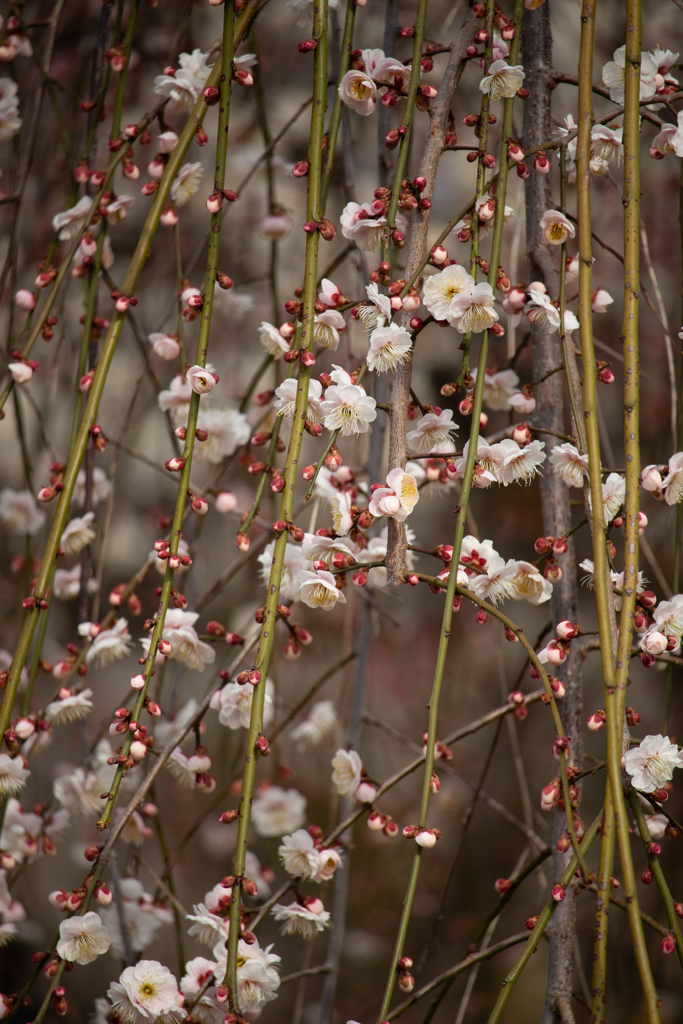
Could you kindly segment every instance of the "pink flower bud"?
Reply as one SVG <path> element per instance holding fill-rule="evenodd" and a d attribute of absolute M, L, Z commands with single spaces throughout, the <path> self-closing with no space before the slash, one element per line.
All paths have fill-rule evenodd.
<path fill-rule="evenodd" d="M 371 804 L 376 797 L 377 791 L 375 786 L 368 782 L 361 782 L 354 794 L 354 797 L 357 802 L 364 804 Z"/>
<path fill-rule="evenodd" d="M 557 902 L 561 902 L 565 899 L 566 893 L 564 886 L 559 883 L 553 886 L 552 893 L 552 899 Z"/>
<path fill-rule="evenodd" d="M 372 831 L 382 831 L 384 827 L 385 823 L 384 815 L 377 811 L 373 811 L 368 816 L 366 823 L 367 827 Z"/>
<path fill-rule="evenodd" d="M 112 902 L 113 896 L 112 891 L 106 886 L 102 884 L 97 886 L 95 893 L 95 899 L 98 904 L 102 906 L 107 906 Z"/>
<path fill-rule="evenodd" d="M 436 843 L 437 839 L 436 830 L 430 829 L 424 829 L 415 836 L 415 840 L 417 844 L 424 848 L 432 848 Z"/>
<path fill-rule="evenodd" d="M 507 892 L 511 889 L 513 884 L 511 880 L 507 878 L 498 878 L 494 884 L 494 889 L 498 895 L 502 895 Z"/>
<path fill-rule="evenodd" d="M 668 639 L 667 635 L 661 632 L 653 630 L 644 634 L 641 643 L 642 649 L 655 657 L 665 652 L 668 646 Z"/>
<path fill-rule="evenodd" d="M 36 303 L 36 299 L 32 292 L 27 289 L 21 289 L 15 293 L 14 299 L 15 305 L 19 308 L 28 312 L 32 311 L 35 307 Z"/>
<path fill-rule="evenodd" d="M 307 176 L 309 171 L 310 165 L 307 160 L 303 160 L 296 163 L 295 164 L 292 172 L 295 177 L 302 177 Z"/>
<path fill-rule="evenodd" d="M 550 677 L 550 684 L 553 694 L 556 699 L 562 699 L 566 693 L 566 688 L 563 682 L 556 677 Z"/>
<path fill-rule="evenodd" d="M 384 833 L 387 838 L 393 839 L 397 837 L 399 833 L 399 827 L 396 822 L 390 820 L 386 820 L 383 830 Z"/>
<path fill-rule="evenodd" d="M 159 653 L 164 656 L 169 656 L 172 652 L 172 646 L 170 642 L 162 638 L 158 642 L 157 648 Z"/>
<path fill-rule="evenodd" d="M 558 785 L 554 782 L 543 787 L 541 795 L 541 809 L 545 811 L 550 811 L 558 804 L 560 796 L 560 791 Z"/>
<path fill-rule="evenodd" d="M 230 491 L 220 491 L 215 498 L 214 505 L 217 511 L 223 514 L 233 511 L 237 505 L 237 500 L 235 494 Z"/>

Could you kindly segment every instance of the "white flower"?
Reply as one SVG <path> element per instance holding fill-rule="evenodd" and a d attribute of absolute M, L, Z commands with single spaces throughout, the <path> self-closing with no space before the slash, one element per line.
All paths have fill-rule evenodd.
<path fill-rule="evenodd" d="M 129 211 L 135 203 L 134 197 L 126 195 L 120 195 L 113 202 L 109 203 L 106 207 L 102 207 L 103 212 L 106 216 L 109 224 L 114 225 L 126 219 Z"/>
<path fill-rule="evenodd" d="M 193 392 L 203 395 L 211 391 L 215 386 L 217 382 L 217 377 L 202 366 L 195 364 L 187 370 L 185 377 Z"/>
<path fill-rule="evenodd" d="M 311 568 L 310 561 L 303 554 L 300 546 L 292 542 L 288 542 L 285 549 L 284 562 L 280 582 L 280 596 L 283 601 L 294 600 L 296 591 L 295 580 L 300 571 Z M 261 566 L 260 574 L 263 582 L 267 585 L 269 581 L 275 546 L 275 541 L 269 543 L 261 554 L 257 556 L 257 560 Z"/>
<path fill-rule="evenodd" d="M 130 1024 L 146 1024 L 150 1021 L 159 1021 L 165 1024 L 181 1020 L 186 1014 L 181 1008 L 182 999 L 175 979 L 168 968 L 153 960 L 141 960 L 136 965 L 125 968 L 118 982 L 114 982 L 109 988 L 107 994 L 113 1005 L 113 1011 L 118 1018 Z"/>
<path fill-rule="evenodd" d="M 258 1012 L 264 1004 L 276 998 L 280 982 L 280 977 L 275 965 L 279 964 L 281 957 L 270 952 L 271 945 L 262 950 L 257 940 L 248 945 L 241 938 L 238 943 L 237 972 L 237 998 L 242 1011 L 252 1013 Z M 214 948 L 214 955 L 221 964 L 223 976 L 225 973 L 225 950 Z"/>
<path fill-rule="evenodd" d="M 375 488 L 368 508 L 374 517 L 386 516 L 400 522 L 404 522 L 407 517 L 413 510 L 419 499 L 419 494 L 415 478 L 398 467 L 388 473 L 385 487 Z"/>
<path fill-rule="evenodd" d="M 377 415 L 375 399 L 367 395 L 361 386 L 350 384 L 346 384 L 341 386 L 333 385 L 327 388 L 322 405 L 323 422 L 325 427 L 330 430 L 340 430 L 343 436 L 367 432 L 370 423 L 374 421 Z"/>
<path fill-rule="evenodd" d="M 496 60 L 489 67 L 489 74 L 482 79 L 478 88 L 485 94 L 489 94 L 491 100 L 495 101 L 505 98 L 513 98 L 521 87 L 526 74 L 522 66 L 509 66 L 505 60 Z"/>
<path fill-rule="evenodd" d="M 285 835 L 278 849 L 278 856 L 287 872 L 294 877 L 305 879 L 315 876 L 320 869 L 320 856 L 312 837 L 305 829 L 299 829 L 291 835 Z"/>
<path fill-rule="evenodd" d="M 211 699 L 210 707 L 218 712 L 220 723 L 230 729 L 249 728 L 253 699 L 254 687 L 248 684 L 228 683 L 214 694 Z M 273 689 L 272 682 L 267 678 L 263 717 L 263 727 L 267 728 L 272 720 L 274 704 L 272 693 Z"/>
<path fill-rule="evenodd" d="M 99 467 L 94 467 L 92 476 L 91 501 L 93 505 L 97 505 L 103 501 L 107 500 L 111 492 L 111 484 L 104 470 Z M 85 495 L 86 475 L 83 469 L 78 474 L 73 494 L 73 500 L 75 504 L 82 505 L 85 503 Z"/>
<path fill-rule="evenodd" d="M 94 512 L 87 512 L 83 517 L 72 519 L 67 525 L 61 536 L 60 545 L 63 549 L 66 555 L 72 555 L 76 554 L 91 543 L 95 536 L 95 530 L 90 527 L 94 519 Z"/>
<path fill-rule="evenodd" d="M 13 758 L 4 753 L 0 753 L 0 794 L 3 798 L 16 796 L 24 786 L 28 778 L 31 773 L 25 766 L 23 758 L 19 756 Z"/>
<path fill-rule="evenodd" d="M 85 689 L 80 692 L 49 703 L 44 711 L 44 718 L 53 724 L 58 725 L 69 723 L 82 719 L 92 710 L 93 705 L 91 700 L 92 694 L 92 689 Z"/>
<path fill-rule="evenodd" d="M 306 533 L 300 549 L 303 556 L 310 563 L 318 560 L 323 561 L 329 566 L 331 565 L 335 554 L 341 553 L 355 558 L 359 550 L 353 542 L 343 537 L 332 538 L 315 534 Z M 309 569 L 313 567 L 309 564 L 303 568 Z"/>
<path fill-rule="evenodd" d="M 362 116 L 367 116 L 373 113 L 376 107 L 377 99 L 377 88 L 371 77 L 359 70 L 351 70 L 344 75 L 338 90 L 340 98 L 344 104 L 354 110 Z"/>
<path fill-rule="evenodd" d="M 84 196 L 73 206 L 67 210 L 54 216 L 52 222 L 53 229 L 57 232 L 59 240 L 72 240 L 80 231 L 93 205 L 92 201 L 88 196 Z"/>
<path fill-rule="evenodd" d="M 540 225 L 544 240 L 547 244 L 556 245 L 561 245 L 569 238 L 575 237 L 575 229 L 573 225 L 560 210 L 548 210 L 541 216 Z"/>
<path fill-rule="evenodd" d="M 517 571 L 513 581 L 516 591 L 511 597 L 524 599 L 535 605 L 539 605 L 546 602 L 551 598 L 553 590 L 552 584 L 546 580 L 536 567 L 531 563 L 523 561 L 516 561 Z"/>
<path fill-rule="evenodd" d="M 199 462 L 207 461 L 215 465 L 219 464 L 223 459 L 232 455 L 250 440 L 251 431 L 247 416 L 233 408 L 223 408 L 216 406 L 205 408 L 200 405 L 197 426 L 208 433 L 208 438 L 204 441 L 196 443 L 194 449 L 194 458 Z"/>
<path fill-rule="evenodd" d="M 591 158 L 603 162 L 609 166 L 614 165 L 618 167 L 623 156 L 623 128 L 610 128 L 597 123 L 591 130 Z"/>
<path fill-rule="evenodd" d="M 415 427 L 407 433 L 407 440 L 410 451 L 417 454 L 425 454 L 433 452 L 442 453 L 450 453 L 454 451 L 451 441 L 452 435 L 458 431 L 458 424 L 453 422 L 453 412 L 449 408 L 437 413 L 431 412 L 424 415 L 419 419 Z"/>
<path fill-rule="evenodd" d="M 86 653 L 85 658 L 87 664 L 95 663 L 100 668 L 126 656 L 132 643 L 128 630 L 128 624 L 126 618 L 119 618 L 110 629 L 102 630 L 96 635 Z M 81 623 L 78 628 L 79 634 L 88 637 L 91 623 Z"/>
<path fill-rule="evenodd" d="M 311 708 L 306 719 L 292 730 L 291 737 L 300 750 L 310 746 L 318 746 L 334 738 L 337 726 L 337 715 L 334 702 L 330 700 L 324 700 L 315 703 Z"/>
<path fill-rule="evenodd" d="M 504 410 L 508 408 L 508 399 L 519 389 L 519 378 L 514 370 L 509 369 L 493 373 L 486 372 L 483 391 L 483 401 L 491 410 Z M 477 367 L 471 369 L 471 375 L 475 383 L 477 378 Z"/>
<path fill-rule="evenodd" d="M 452 303 L 454 314 L 448 322 L 463 334 L 470 332 L 479 333 L 491 327 L 499 318 L 498 313 L 493 309 L 494 296 L 492 288 L 486 281 L 474 286 L 473 290 L 461 294 Z"/>
<path fill-rule="evenodd" d="M 73 599 L 77 597 L 80 591 L 81 573 L 81 566 L 80 563 L 68 570 L 60 569 L 56 569 L 53 581 L 53 592 L 55 597 L 65 600 Z M 86 589 L 89 594 L 95 593 L 98 588 L 98 582 L 93 578 L 89 578 L 86 584 Z"/>
<path fill-rule="evenodd" d="M 169 108 L 173 111 L 188 112 L 197 101 L 205 85 L 211 70 L 207 65 L 208 55 L 203 53 L 200 49 L 195 49 L 192 54 L 184 53 L 179 56 L 179 67 L 174 76 L 162 75 L 155 77 L 154 92 L 158 95 L 170 98 Z"/>
<path fill-rule="evenodd" d="M 172 651 L 169 656 L 183 663 L 187 668 L 201 671 L 206 664 L 212 664 L 215 659 L 215 648 L 199 639 L 194 624 L 199 617 L 198 613 L 173 608 L 167 611 L 162 634 L 162 638 L 171 642 Z M 142 639 L 141 643 L 145 649 L 149 649 L 149 637 Z"/>
<path fill-rule="evenodd" d="M 651 793 L 663 787 L 664 783 L 670 780 L 676 767 L 683 767 L 683 760 L 679 755 L 679 748 L 665 736 L 659 734 L 646 736 L 637 747 L 632 748 L 623 755 L 624 768 L 631 777 L 634 788 L 642 792 Z"/>
<path fill-rule="evenodd" d="M 5 142 L 12 138 L 22 125 L 22 118 L 18 116 L 19 108 L 17 83 L 10 78 L 0 78 L 0 143 Z"/>
<path fill-rule="evenodd" d="M 683 452 L 677 452 L 669 459 L 667 475 L 662 479 L 661 491 L 667 504 L 671 505 L 679 503 L 683 497 Z"/>
<path fill-rule="evenodd" d="M 6 487 L 0 494 L 0 522 L 12 532 L 23 533 L 32 536 L 39 532 L 46 520 L 46 513 L 37 504 L 34 495 L 29 491 L 15 491 Z"/>
<path fill-rule="evenodd" d="M 612 473 L 602 485 L 603 511 L 605 522 L 606 524 L 612 521 L 624 503 L 625 497 L 625 479 L 618 474 Z"/>
<path fill-rule="evenodd" d="M 328 309 L 324 312 L 315 314 L 313 334 L 314 341 L 332 351 L 336 351 L 340 338 L 340 334 L 346 330 L 346 323 L 341 313 L 334 309 Z"/>
<path fill-rule="evenodd" d="M 321 608 L 326 611 L 332 610 L 337 603 L 346 604 L 346 598 L 342 591 L 336 587 L 335 578 L 330 572 L 323 570 L 314 571 L 302 570 L 297 575 L 295 583 L 298 590 L 297 599 L 300 600 L 310 608 Z"/>
<path fill-rule="evenodd" d="M 287 378 L 275 390 L 276 400 L 273 407 L 277 413 L 283 415 L 285 420 L 291 421 L 295 413 L 298 384 L 296 378 Z M 308 401 L 306 415 L 306 419 L 317 424 L 322 413 L 322 386 L 318 380 L 310 379 L 308 390 Z"/>
<path fill-rule="evenodd" d="M 332 759 L 332 781 L 338 793 L 343 796 L 354 793 L 361 781 L 362 763 L 360 756 L 356 751 L 339 748 Z"/>
<path fill-rule="evenodd" d="M 526 312 L 527 320 L 531 323 L 539 323 L 542 329 L 546 330 L 550 333 L 558 333 L 560 326 L 560 315 L 559 310 L 552 302 L 545 292 L 535 288 L 529 288 L 529 301 Z M 565 331 L 572 331 L 578 329 L 579 323 L 574 314 L 569 310 L 565 309 Z"/>
<path fill-rule="evenodd" d="M 500 480 L 506 486 L 512 482 L 521 481 L 528 484 L 540 471 L 540 465 L 547 459 L 544 452 L 545 442 L 537 441 L 532 441 L 522 448 L 512 439 L 505 439 L 499 443 L 505 452 L 500 472 Z"/>
<path fill-rule="evenodd" d="M 605 289 L 599 288 L 593 293 L 591 307 L 593 312 L 600 314 L 607 312 L 607 306 L 613 304 L 614 300 L 608 292 Z"/>
<path fill-rule="evenodd" d="M 53 782 L 53 793 L 55 797 L 72 816 L 88 818 L 101 807 L 100 793 L 108 791 L 115 768 L 105 765 L 104 769 L 97 773 L 77 767 L 71 772 L 60 776 Z"/>
<path fill-rule="evenodd" d="M 683 110 L 678 112 L 677 125 L 669 124 L 665 124 L 652 141 L 652 147 L 657 149 L 661 154 L 672 154 L 678 157 L 683 157 Z"/>
<path fill-rule="evenodd" d="M 192 391 L 190 384 L 181 374 L 177 374 L 171 382 L 169 389 L 161 391 L 158 396 L 158 405 L 162 412 L 170 412 L 173 424 L 179 424 L 186 414 L 191 399 Z"/>
<path fill-rule="evenodd" d="M 455 303 L 460 296 L 470 293 L 474 288 L 474 280 L 464 267 L 458 264 L 452 264 L 426 280 L 423 292 L 423 303 L 429 310 L 436 320 L 451 322 L 457 312 Z"/>
<path fill-rule="evenodd" d="M 331 501 L 331 513 L 335 531 L 339 536 L 345 536 L 349 533 L 353 526 L 353 519 L 351 513 L 351 509 L 353 505 L 353 498 L 351 492 L 342 492 L 335 495 Z"/>
<path fill-rule="evenodd" d="M 8 369 L 15 383 L 20 384 L 24 384 L 31 380 L 33 373 L 33 368 L 25 362 L 10 362 L 8 365 Z"/>
<path fill-rule="evenodd" d="M 179 356 L 181 350 L 179 342 L 176 338 L 164 333 L 156 333 L 149 334 L 148 339 L 153 349 L 155 355 L 167 361 L 171 361 Z"/>
<path fill-rule="evenodd" d="M 180 785 L 188 789 L 194 789 L 196 786 L 196 773 L 192 771 L 189 765 L 189 757 L 182 751 L 181 747 L 176 746 L 165 762 L 165 767 Z"/>
<path fill-rule="evenodd" d="M 319 932 L 323 931 L 329 924 L 330 916 L 329 912 L 322 909 L 317 913 L 297 903 L 293 903 L 287 906 L 276 903 L 271 911 L 275 920 L 283 922 L 280 932 L 284 935 L 298 933 L 305 939 L 311 939 Z M 321 902 L 316 900 L 316 904 Z"/>
<path fill-rule="evenodd" d="M 513 560 L 506 562 L 500 555 L 495 555 L 488 560 L 484 573 L 470 577 L 469 584 L 470 589 L 479 597 L 495 605 L 499 603 L 499 601 L 514 597 L 517 588 L 516 581 L 518 574 L 518 563 Z"/>
<path fill-rule="evenodd" d="M 683 638 L 683 595 L 676 594 L 668 601 L 664 601 L 659 604 L 653 613 L 654 627 L 666 635 L 674 637 L 679 641 Z"/>
<path fill-rule="evenodd" d="M 357 308 L 357 317 L 371 333 L 378 327 L 382 327 L 390 321 L 392 313 L 390 301 L 388 297 L 381 294 L 376 284 L 372 283 L 365 288 L 370 303 L 360 303 Z"/>
<path fill-rule="evenodd" d="M 290 350 L 290 346 L 278 329 L 278 328 L 267 322 L 263 321 L 259 330 L 259 339 L 260 343 L 268 354 L 275 359 L 281 358 L 283 354 Z"/>
<path fill-rule="evenodd" d="M 87 965 L 109 950 L 111 940 L 108 932 L 97 913 L 90 911 L 82 916 L 75 916 L 61 922 L 59 929 L 60 937 L 56 947 L 56 952 L 61 959 L 83 965 Z"/>
<path fill-rule="evenodd" d="M 610 98 L 615 104 L 623 105 L 625 94 L 625 46 L 621 46 L 613 53 L 613 60 L 604 65 L 602 71 L 602 82 L 609 91 Z M 656 87 L 655 78 L 658 71 L 657 62 L 653 55 L 647 52 L 641 52 L 640 59 L 640 102 L 651 99 L 656 94 Z"/>
<path fill-rule="evenodd" d="M 412 348 L 412 339 L 410 333 L 404 328 L 394 324 L 377 327 L 371 332 L 369 349 L 366 359 L 368 368 L 378 373 L 389 371 L 393 372 L 408 359 Z"/>
<path fill-rule="evenodd" d="M 185 164 L 181 167 L 171 186 L 170 193 L 170 199 L 176 208 L 182 208 L 197 192 L 204 177 L 204 168 L 200 162 Z"/>
<path fill-rule="evenodd" d="M 223 944 L 229 935 L 229 921 L 225 918 L 210 911 L 203 902 L 192 906 L 195 913 L 186 915 L 186 920 L 194 922 L 188 929 L 188 934 L 195 936 L 199 942 L 213 948 L 218 943 Z"/>
<path fill-rule="evenodd" d="M 569 442 L 554 446 L 549 457 L 553 470 L 569 486 L 582 488 L 589 475 L 588 464 L 588 455 L 580 453 L 574 445 Z"/>
<path fill-rule="evenodd" d="M 277 837 L 295 831 L 304 824 L 307 801 L 303 795 L 294 789 L 285 790 L 278 786 L 270 786 L 265 792 L 258 795 L 254 798 L 252 805 L 252 822 L 257 833 L 263 837 Z"/>
<path fill-rule="evenodd" d="M 385 216 L 376 216 L 371 203 L 359 204 L 350 201 L 343 209 L 340 218 L 342 234 L 345 238 L 355 241 L 359 248 L 364 251 L 374 251 L 379 245 L 383 235 L 387 230 L 387 221 Z M 396 228 L 404 232 L 407 225 L 406 219 L 400 214 L 396 214 Z"/>

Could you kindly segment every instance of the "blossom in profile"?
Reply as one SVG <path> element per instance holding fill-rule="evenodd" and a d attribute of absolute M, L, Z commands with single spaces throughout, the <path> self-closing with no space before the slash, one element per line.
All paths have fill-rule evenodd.
<path fill-rule="evenodd" d="M 614 300 L 610 294 L 604 288 L 599 288 L 593 293 L 591 307 L 593 312 L 599 314 L 606 313 L 609 305 L 613 304 Z"/>
<path fill-rule="evenodd" d="M 488 70 L 490 72 L 480 80 L 479 88 L 482 93 L 489 95 L 492 101 L 509 98 L 513 98 L 521 87 L 525 77 L 523 66 L 511 66 L 503 59 L 492 62 Z"/>
<path fill-rule="evenodd" d="M 283 601 L 289 601 L 294 600 L 297 589 L 295 582 L 297 576 L 300 571 L 311 568 L 310 560 L 304 556 L 301 546 L 290 542 L 286 546 L 280 584 L 280 596 Z M 257 558 L 261 567 L 260 575 L 264 584 L 268 586 L 275 547 L 275 542 L 271 541 Z"/>
<path fill-rule="evenodd" d="M 591 129 L 591 171 L 596 173 L 593 163 L 597 161 L 605 165 L 605 170 L 611 166 L 619 166 L 623 157 L 623 127 L 613 128 L 598 124 Z"/>
<path fill-rule="evenodd" d="M 184 206 L 198 191 L 204 176 L 204 168 L 200 162 L 185 164 L 181 167 L 171 186 L 170 198 L 176 209 Z"/>
<path fill-rule="evenodd" d="M 588 455 L 580 452 L 573 444 L 568 442 L 555 446 L 550 453 L 549 460 L 554 472 L 570 487 L 583 487 L 588 478 L 589 473 L 588 462 Z"/>
<path fill-rule="evenodd" d="M 154 354 L 167 361 L 171 361 L 179 356 L 181 350 L 179 342 L 176 337 L 163 333 L 156 332 L 149 335 L 148 339 L 152 347 Z"/>
<path fill-rule="evenodd" d="M 368 116 L 375 112 L 377 101 L 377 86 L 370 76 L 359 70 L 350 70 L 343 77 L 338 90 L 342 102 L 351 109 L 362 116 Z"/>
<path fill-rule="evenodd" d="M 322 404 L 323 423 L 328 430 L 339 430 L 343 436 L 364 433 L 368 430 L 370 423 L 375 420 L 377 415 L 375 399 L 367 395 L 362 387 L 353 384 L 335 385 L 327 387 Z"/>
<path fill-rule="evenodd" d="M 262 793 L 257 794 L 254 798 L 252 804 L 252 822 L 257 833 L 264 838 L 282 836 L 288 833 L 293 833 L 304 825 L 307 800 L 301 793 L 294 789 L 285 790 L 278 786 L 270 786 Z"/>
<path fill-rule="evenodd" d="M 324 909 L 322 902 L 318 899 L 307 900 L 308 905 L 304 906 L 298 903 L 293 903 L 288 906 L 277 904 L 273 905 L 272 913 L 275 920 L 281 922 L 280 931 L 282 935 L 299 933 L 305 939 L 311 939 L 329 925 L 330 913 Z"/>
<path fill-rule="evenodd" d="M 350 492 L 340 492 L 332 497 L 331 504 L 331 512 L 335 533 L 340 536 L 346 536 L 351 530 L 353 526 L 353 518 L 351 514 L 351 509 L 353 505 L 353 498 Z"/>
<path fill-rule="evenodd" d="M 519 571 L 517 561 L 511 560 L 506 562 L 501 556 L 496 554 L 488 560 L 485 571 L 470 577 L 469 584 L 470 589 L 479 597 L 495 605 L 504 600 L 515 597 L 517 589 L 516 579 Z"/>
<path fill-rule="evenodd" d="M 530 288 L 528 293 L 529 299 L 526 309 L 526 315 L 529 323 L 538 323 L 541 328 L 551 333 L 558 333 L 560 329 L 560 314 L 559 309 L 550 299 L 545 291 L 538 288 Z M 565 309 L 564 323 L 565 331 L 573 331 L 579 329 L 579 322 L 575 315 L 569 310 Z"/>
<path fill-rule="evenodd" d="M 540 222 L 541 231 L 545 242 L 552 245 L 561 245 L 569 238 L 575 237 L 575 229 L 573 225 L 561 211 L 555 210 L 547 210 L 542 216 Z"/>
<path fill-rule="evenodd" d="M 325 570 L 312 571 L 308 570 L 303 570 L 298 573 L 295 582 L 298 589 L 297 599 L 311 608 L 321 608 L 326 611 L 332 610 L 337 603 L 346 604 L 346 598 L 342 591 L 336 587 L 335 578 L 331 573 Z"/>
<path fill-rule="evenodd" d="M 373 251 L 379 246 L 383 235 L 388 231 L 388 223 L 385 216 L 376 214 L 371 203 L 360 204 L 350 201 L 344 208 L 340 216 L 341 231 L 344 237 L 355 242 L 362 251 Z M 405 217 L 397 212 L 396 219 L 396 229 L 405 231 L 407 224 Z"/>
<path fill-rule="evenodd" d="M 277 413 L 283 416 L 286 421 L 292 421 L 295 412 L 298 383 L 296 378 L 286 378 L 275 390 L 276 400 L 273 407 Z M 308 401 L 306 413 L 306 419 L 317 424 L 322 414 L 322 386 L 319 381 L 314 378 L 309 381 L 308 392 Z"/>
<path fill-rule="evenodd" d="M 266 353 L 275 359 L 280 359 L 284 354 L 290 350 L 290 346 L 277 328 L 268 322 L 262 321 L 259 331 L 259 340 Z"/>
<path fill-rule="evenodd" d="M 291 737 L 301 750 L 311 746 L 318 746 L 332 739 L 336 732 L 338 720 L 334 702 L 330 700 L 323 700 L 315 703 L 311 708 L 305 720 L 298 725 L 292 730 Z"/>
<path fill-rule="evenodd" d="M 92 474 L 91 497 L 91 503 L 95 506 L 108 499 L 111 492 L 111 484 L 105 471 L 101 467 L 95 466 Z M 84 470 L 81 470 L 77 477 L 73 493 L 73 502 L 78 505 L 83 505 L 85 501 L 86 475 Z"/>
<path fill-rule="evenodd" d="M 346 323 L 341 313 L 334 309 L 328 309 L 323 312 L 315 314 L 313 333 L 314 341 L 335 352 L 339 344 L 340 336 L 346 329 Z"/>
<path fill-rule="evenodd" d="M 505 486 L 514 482 L 528 483 L 541 471 L 540 467 L 547 457 L 543 450 L 546 442 L 532 441 L 522 448 L 512 438 L 502 440 L 500 444 L 504 451 L 504 455 L 500 471 L 500 481 Z"/>
<path fill-rule="evenodd" d="M 187 668 L 202 671 L 206 664 L 212 664 L 215 659 L 215 648 L 199 639 L 194 624 L 199 617 L 198 613 L 173 608 L 167 611 L 162 634 L 162 638 L 171 644 L 171 650 L 168 656 L 183 663 Z M 145 637 L 140 641 L 145 651 L 149 651 L 150 637 Z"/>
<path fill-rule="evenodd" d="M 182 1019 L 185 1015 L 182 1005 L 182 998 L 175 978 L 169 969 L 155 960 L 140 960 L 136 965 L 125 968 L 117 982 L 113 982 L 108 989 L 107 996 L 111 1000 L 113 1012 L 117 1018 L 131 1024 L 146 1024 L 150 1021 L 163 1020 L 164 1024 L 172 1024 Z"/>
<path fill-rule="evenodd" d="M 90 197 L 84 196 L 75 204 L 67 210 L 54 216 L 52 222 L 53 229 L 58 233 L 58 239 L 62 241 L 73 239 L 79 233 L 92 209 L 93 203 Z"/>
<path fill-rule="evenodd" d="M 111 940 L 108 931 L 96 912 L 90 911 L 81 916 L 74 916 L 61 922 L 59 929 L 60 937 L 56 947 L 56 952 L 61 959 L 81 965 L 87 965 L 109 950 Z"/>
<path fill-rule="evenodd" d="M 217 377 L 202 366 L 195 364 L 187 370 L 185 377 L 192 390 L 199 395 L 203 395 L 213 390 L 217 382 Z"/>
<path fill-rule="evenodd" d="M 87 664 L 94 664 L 99 667 L 103 667 L 126 656 L 133 642 L 128 630 L 128 621 L 124 618 L 118 618 L 111 628 L 99 631 L 94 637 L 86 652 L 85 659 Z M 79 623 L 78 630 L 79 634 L 87 638 L 91 636 L 91 622 Z"/>
<path fill-rule="evenodd" d="M 395 324 L 389 324 L 385 326 L 377 326 L 370 335 L 370 345 L 366 360 L 369 369 L 379 373 L 389 371 L 393 372 L 408 359 L 412 348 L 412 339 L 410 334 L 406 329 Z"/>
<path fill-rule="evenodd" d="M 0 752 L 0 797 L 12 797 L 17 795 L 25 785 L 31 772 L 26 768 L 24 760 L 21 756 L 11 757 L 7 754 Z"/>
<path fill-rule="evenodd" d="M 422 416 L 417 422 L 414 428 L 407 433 L 408 446 L 411 452 L 417 454 L 426 454 L 431 452 L 448 453 L 453 451 L 451 436 L 459 430 L 458 425 L 453 420 L 453 412 L 449 408 L 438 412 L 430 412 Z"/>
<path fill-rule="evenodd" d="M 354 793 L 360 784 L 362 772 L 362 762 L 360 756 L 356 751 L 339 748 L 332 759 L 332 781 L 339 795 L 346 796 Z"/>
<path fill-rule="evenodd" d="M 45 709 L 44 716 L 47 721 L 55 725 L 67 724 L 84 718 L 92 709 L 93 705 L 90 699 L 93 695 L 91 689 L 87 688 L 73 695 L 67 690 L 65 695 L 56 700 L 49 703 Z"/>
<path fill-rule="evenodd" d="M 674 769 L 683 766 L 683 759 L 680 755 L 678 746 L 661 734 L 646 736 L 639 745 L 628 750 L 623 756 L 623 764 L 626 771 L 631 777 L 634 788 L 641 792 L 652 793 L 661 788 L 672 778 Z"/>
<path fill-rule="evenodd" d="M 94 512 L 87 512 L 83 517 L 76 517 L 69 522 L 61 535 L 60 546 L 67 555 L 73 555 L 78 553 L 91 543 L 95 537 L 95 531 L 92 527 Z"/>
<path fill-rule="evenodd" d="M 660 131 L 654 138 L 651 145 L 663 155 L 670 154 L 674 155 L 678 157 L 683 157 L 683 110 L 678 112 L 677 121 L 677 125 L 669 124 L 663 125 Z"/>
<path fill-rule="evenodd" d="M 676 504 L 683 499 L 683 452 L 676 452 L 669 460 L 666 475 L 662 478 L 661 491 L 667 504 L 671 505 Z"/>
<path fill-rule="evenodd" d="M 374 517 L 386 516 L 400 522 L 404 522 L 407 517 L 413 510 L 419 499 L 419 494 L 415 478 L 398 467 L 389 472 L 386 479 L 386 486 L 377 488 L 373 492 L 369 507 L 370 512 Z"/>
<path fill-rule="evenodd" d="M 619 105 L 623 105 L 625 96 L 625 82 L 626 46 L 621 46 L 613 53 L 613 60 L 604 65 L 602 71 L 602 80 L 604 85 L 608 90 L 612 101 Z M 654 56 L 647 52 L 641 52 L 640 59 L 640 102 L 651 99 L 655 95 L 657 86 L 655 80 L 658 70 L 657 62 Z"/>
<path fill-rule="evenodd" d="M 371 333 L 378 327 L 382 327 L 391 320 L 392 312 L 389 298 L 379 292 L 378 284 L 372 283 L 365 287 L 369 302 L 360 304 L 356 307 L 358 318 Z"/>
<path fill-rule="evenodd" d="M 170 98 L 169 109 L 173 112 L 189 113 L 199 98 L 203 90 L 212 68 L 207 65 L 208 55 L 196 48 L 192 53 L 183 53 L 179 55 L 178 62 L 180 66 L 173 75 L 160 75 L 155 78 L 154 89 L 155 94 Z"/>
<path fill-rule="evenodd" d="M 0 522 L 12 532 L 21 533 L 32 536 L 39 532 L 46 520 L 46 513 L 39 507 L 33 494 L 29 491 L 15 491 L 10 488 L 5 488 L 0 494 Z"/>

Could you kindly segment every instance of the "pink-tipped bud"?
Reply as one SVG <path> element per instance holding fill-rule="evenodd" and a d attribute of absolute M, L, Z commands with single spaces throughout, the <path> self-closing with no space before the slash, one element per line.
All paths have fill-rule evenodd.
<path fill-rule="evenodd" d="M 498 895 L 503 895 L 511 889 L 513 884 L 511 880 L 507 878 L 498 878 L 494 884 L 494 889 Z"/>
<path fill-rule="evenodd" d="M 310 166 L 309 162 L 307 160 L 303 160 L 298 162 L 294 165 L 292 173 L 296 178 L 307 176 L 309 172 Z"/>
<path fill-rule="evenodd" d="M 561 902 L 565 899 L 566 893 L 565 887 L 559 883 L 553 886 L 552 893 L 552 899 L 556 902 Z"/>

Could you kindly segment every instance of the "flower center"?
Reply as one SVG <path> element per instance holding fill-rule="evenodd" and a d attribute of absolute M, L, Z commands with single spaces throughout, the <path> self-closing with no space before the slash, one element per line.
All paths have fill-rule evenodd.
<path fill-rule="evenodd" d="M 646 770 L 655 782 L 660 786 L 669 779 L 671 773 L 668 764 L 657 754 L 653 754 L 646 760 Z"/>

